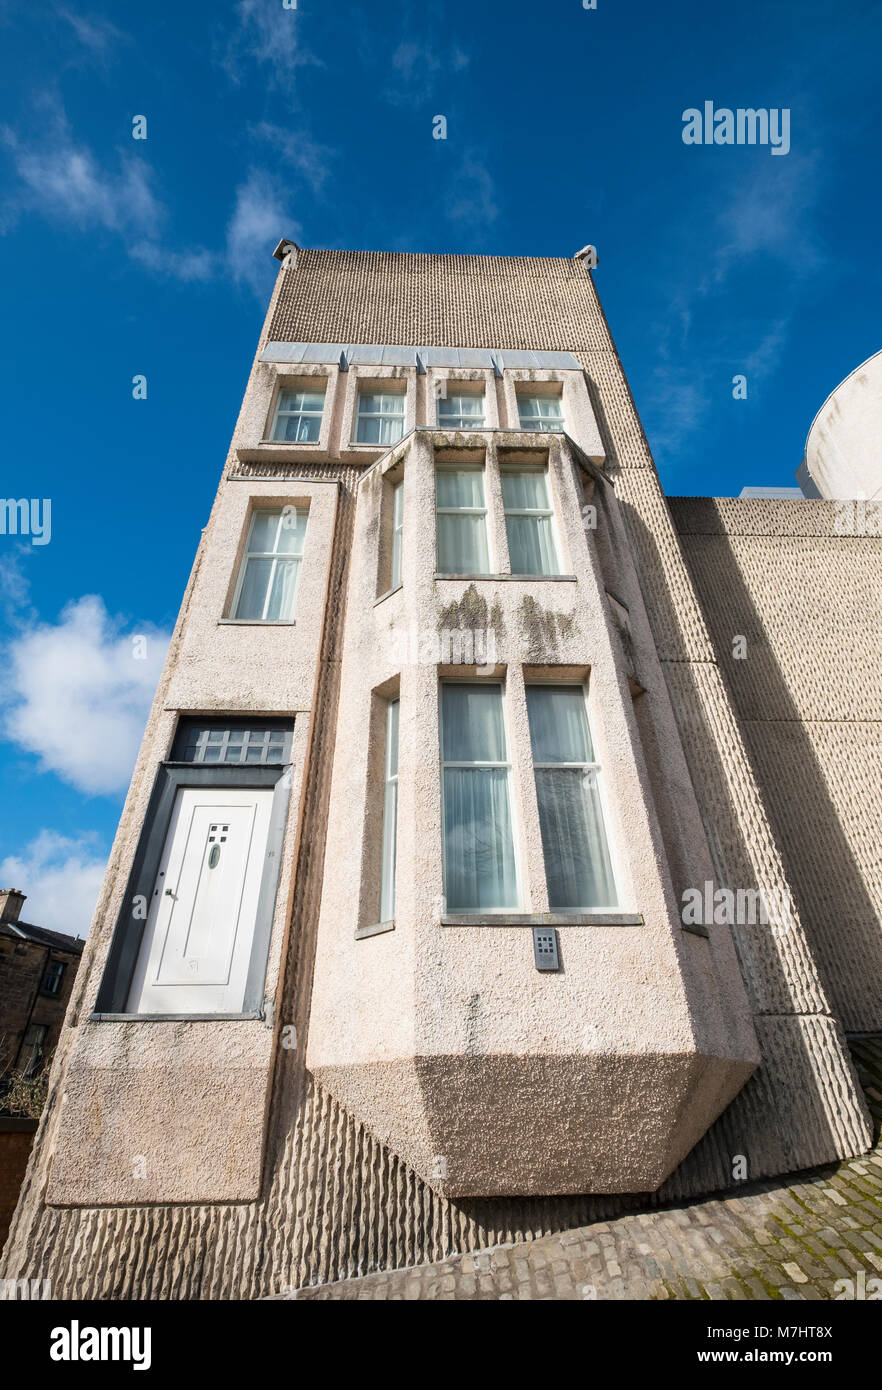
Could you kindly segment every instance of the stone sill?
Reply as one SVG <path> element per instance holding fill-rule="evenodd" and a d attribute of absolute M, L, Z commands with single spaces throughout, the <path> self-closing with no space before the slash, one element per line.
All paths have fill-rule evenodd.
<path fill-rule="evenodd" d="M 356 928 L 355 935 L 356 940 L 364 939 L 395 930 L 395 921 L 393 920 L 367 926 Z"/>
<path fill-rule="evenodd" d="M 262 628 L 271 627 L 292 627 L 296 626 L 296 620 L 242 620 L 227 618 L 217 620 L 217 625 L 224 625 L 258 627 Z"/>
<path fill-rule="evenodd" d="M 374 600 L 373 606 L 375 607 L 380 604 L 403 588 L 403 584 L 400 584 L 386 591 Z"/>
<path fill-rule="evenodd" d="M 501 912 L 500 913 L 446 914 L 441 917 L 441 926 L 446 927 L 548 927 L 641 926 L 645 923 L 642 914 L 622 913 L 615 912 L 524 914 Z"/>
<path fill-rule="evenodd" d="M 454 574 L 435 572 L 434 579 L 447 581 L 456 580 L 471 582 L 480 581 L 553 582 L 578 582 L 577 576 L 564 574 L 558 575 L 526 575 L 506 573 Z"/>
<path fill-rule="evenodd" d="M 239 1021 L 264 1021 L 264 1015 L 258 1010 L 244 1013 L 190 1014 L 140 1014 L 92 1012 L 89 1016 L 89 1021 L 101 1022 L 144 1023 L 167 1022 L 216 1022 Z"/>

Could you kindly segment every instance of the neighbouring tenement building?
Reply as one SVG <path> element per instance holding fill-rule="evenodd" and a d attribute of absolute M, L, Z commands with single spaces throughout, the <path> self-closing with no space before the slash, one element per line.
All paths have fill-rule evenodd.
<path fill-rule="evenodd" d="M 844 1036 L 882 1028 L 879 577 L 882 542 L 866 525 L 846 531 L 833 501 L 665 499 L 585 260 L 300 250 L 288 242 L 210 520 L 201 541 L 146 733 L 52 1074 L 50 1093 L 5 1260 L 6 1277 L 50 1278 L 55 1296 L 247 1297 L 577 1225 L 631 1205 L 698 1194 L 864 1152 L 872 1133 Z"/>
<path fill-rule="evenodd" d="M 45 1091 L 46 1074 L 59 1038 L 84 944 L 80 939 L 22 921 L 19 916 L 27 896 L 16 889 L 0 889 L 0 1247 L 5 1241 L 25 1170 Z"/>

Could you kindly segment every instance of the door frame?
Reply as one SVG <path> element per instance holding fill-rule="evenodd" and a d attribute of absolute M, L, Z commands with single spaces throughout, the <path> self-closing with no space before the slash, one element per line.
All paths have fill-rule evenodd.
<path fill-rule="evenodd" d="M 164 762 L 158 768 L 95 1005 L 91 1019 L 185 1020 L 204 1019 L 263 1019 L 265 981 L 291 785 L 291 765 L 205 764 Z M 179 788 L 274 789 L 242 1013 L 132 1014 L 125 1012 L 128 996 L 148 919 L 149 907 Z M 143 916 L 135 916 L 138 898 L 148 906 Z"/>

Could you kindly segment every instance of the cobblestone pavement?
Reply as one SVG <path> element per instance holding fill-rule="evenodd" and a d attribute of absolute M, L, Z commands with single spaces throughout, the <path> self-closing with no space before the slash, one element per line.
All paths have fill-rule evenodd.
<path fill-rule="evenodd" d="M 882 1116 L 882 1037 L 852 1041 L 852 1051 L 877 1126 L 875 1151 L 856 1160 L 748 1186 L 733 1195 L 621 1217 L 541 1239 L 450 1258 L 437 1264 L 377 1273 L 332 1284 L 307 1287 L 287 1296 L 299 1299 L 390 1300 L 638 1299 L 783 1300 L 835 1299 L 843 1291 L 837 1280 L 854 1279 L 856 1297 L 866 1296 L 868 1281 L 882 1278 L 882 1143 L 878 1134 Z"/>

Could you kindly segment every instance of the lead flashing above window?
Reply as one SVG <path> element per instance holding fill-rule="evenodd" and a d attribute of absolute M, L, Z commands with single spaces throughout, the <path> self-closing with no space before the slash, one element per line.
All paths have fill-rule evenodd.
<path fill-rule="evenodd" d="M 273 341 L 267 344 L 259 359 L 269 363 L 339 365 L 343 371 L 353 366 L 393 366 L 412 367 L 422 374 L 428 367 L 492 369 L 497 376 L 505 369 L 545 370 L 549 369 L 583 371 L 581 365 L 571 352 L 506 350 L 485 348 L 436 347 L 294 343 Z"/>

